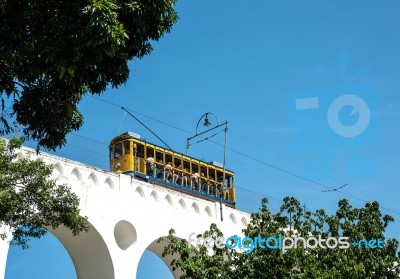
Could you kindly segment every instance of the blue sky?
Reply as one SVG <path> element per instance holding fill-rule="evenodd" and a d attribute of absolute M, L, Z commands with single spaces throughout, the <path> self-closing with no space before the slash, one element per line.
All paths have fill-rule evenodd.
<path fill-rule="evenodd" d="M 158 142 L 154 137 L 118 107 L 109 102 L 129 108 L 171 146 L 181 152 L 185 151 L 186 138 L 191 135 L 181 130 L 194 133 L 197 120 L 206 112 L 214 112 L 220 122 L 229 120 L 227 167 L 236 173 L 238 208 L 250 212 L 258 208 L 263 195 L 270 197 L 271 209 L 276 211 L 285 195 L 295 196 L 310 209 L 324 208 L 333 213 L 340 198 L 348 198 L 354 206 L 363 206 L 366 200 L 379 200 L 384 212 L 391 214 L 396 220 L 400 219 L 399 161 L 400 79 L 400 41 L 398 32 L 400 5 L 399 1 L 247 1 L 178 1 L 177 8 L 180 18 L 171 33 L 155 44 L 151 56 L 130 63 L 131 75 L 126 85 L 106 92 L 100 98 L 86 97 L 79 105 L 85 117 L 85 123 L 81 130 L 68 136 L 68 144 L 56 153 L 62 156 L 108 170 L 108 143 L 117 134 L 128 130 L 137 132 L 148 140 Z M 5 278 L 55 278 L 76 278 L 71 261 L 62 246 L 50 235 L 39 241 L 32 241 L 32 250 L 22 251 L 18 248 L 11 248 Z M 150 253 L 145 253 L 136 278 L 167 278 L 171 276 L 160 261 Z M 218 144 L 207 142 L 190 147 L 189 154 L 207 160 L 222 161 L 223 150 Z M 387 229 L 387 236 L 400 238 L 398 221 Z M 321 192 L 326 189 L 339 187 L 348 184 L 339 192 Z M 310 109 L 296 109 L 296 103 L 305 102 Z M 223 132 L 212 139 L 218 143 L 223 144 Z M 353 132 L 358 129 L 358 134 L 350 136 L 344 131 Z"/>

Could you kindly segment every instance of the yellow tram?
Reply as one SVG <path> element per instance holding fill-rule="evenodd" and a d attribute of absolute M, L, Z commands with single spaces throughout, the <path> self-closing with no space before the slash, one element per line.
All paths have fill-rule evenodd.
<path fill-rule="evenodd" d="M 198 159 L 179 153 L 140 139 L 139 135 L 131 132 L 127 132 L 112 139 L 109 146 L 110 156 L 110 169 L 115 172 L 120 173 L 128 173 L 154 184 L 167 187 L 209 200 L 221 201 L 228 206 L 235 207 L 236 199 L 234 183 L 234 173 L 228 170 L 224 170 L 221 164 L 214 162 L 208 163 Z M 225 176 L 225 183 L 222 182 Z"/>

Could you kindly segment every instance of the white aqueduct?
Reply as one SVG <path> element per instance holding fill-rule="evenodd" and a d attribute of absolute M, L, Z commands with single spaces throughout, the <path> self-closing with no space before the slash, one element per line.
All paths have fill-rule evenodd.
<path fill-rule="evenodd" d="M 219 203 L 204 200 L 173 190 L 137 180 L 129 175 L 117 174 L 102 170 L 80 163 L 45 153 L 41 153 L 39 157 L 47 163 L 54 165 L 54 175 L 60 183 L 67 183 L 81 199 L 81 214 L 88 217 L 91 227 L 89 231 L 74 237 L 69 230 L 62 227 L 51 231 L 65 247 L 72 259 L 78 279 L 130 279 L 135 278 L 140 258 L 146 249 L 155 253 L 169 266 L 171 259 L 161 257 L 163 245 L 156 242 L 159 238 L 167 235 L 170 228 L 175 228 L 176 236 L 186 240 L 191 232 L 201 233 L 208 229 L 211 223 L 216 223 L 225 236 L 240 234 L 242 230 L 250 220 L 249 214 L 227 207 L 223 206 L 223 215 L 224 221 L 221 220 Z M 9 245 L 7 241 L 0 241 L 0 275 L 4 276 Z M 22 157 L 37 158 L 35 150 L 24 147 L 17 156 Z M 171 271 L 176 279 L 180 275 Z"/>

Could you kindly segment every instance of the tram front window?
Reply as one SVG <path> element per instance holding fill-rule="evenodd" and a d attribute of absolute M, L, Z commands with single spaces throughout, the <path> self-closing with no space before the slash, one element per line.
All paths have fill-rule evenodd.
<path fill-rule="evenodd" d="M 114 158 L 117 159 L 120 157 L 121 157 L 122 153 L 122 143 L 118 143 L 120 144 L 116 144 L 114 147 Z"/>
<path fill-rule="evenodd" d="M 130 141 L 125 141 L 124 144 L 124 151 L 125 153 L 123 154 L 129 154 L 130 152 Z"/>

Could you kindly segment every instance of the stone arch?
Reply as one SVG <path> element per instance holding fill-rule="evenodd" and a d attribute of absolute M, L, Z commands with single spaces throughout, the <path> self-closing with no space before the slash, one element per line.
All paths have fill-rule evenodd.
<path fill-rule="evenodd" d="M 236 218 L 234 214 L 232 212 L 229 216 L 229 218 L 233 224 L 237 224 Z"/>
<path fill-rule="evenodd" d="M 154 202 L 158 202 L 159 200 L 157 192 L 154 190 L 153 190 L 150 195 L 150 196 Z"/>
<path fill-rule="evenodd" d="M 114 189 L 114 184 L 111 178 L 109 176 L 104 182 L 104 186 L 106 186 L 106 188 L 110 189 Z"/>
<path fill-rule="evenodd" d="M 61 226 L 54 230 L 49 228 L 49 230 L 65 247 L 73 262 L 78 278 L 99 279 L 107 279 L 109 278 L 114 279 L 114 268 L 108 248 L 104 240 L 100 234 L 91 223 L 87 233 L 81 233 L 75 236 L 74 237 L 70 230 L 62 226 Z"/>
<path fill-rule="evenodd" d="M 212 212 L 209 206 L 206 206 L 204 210 L 204 211 L 208 217 L 212 218 Z"/>
<path fill-rule="evenodd" d="M 53 168 L 53 172 L 56 177 L 62 177 L 64 176 L 64 172 L 63 167 L 59 164 L 61 163 L 56 163 Z"/>
<path fill-rule="evenodd" d="M 245 227 L 247 227 L 248 223 L 248 222 L 245 217 L 242 217 L 241 220 L 242 225 Z"/>
<path fill-rule="evenodd" d="M 78 181 L 82 181 L 82 176 L 80 172 L 77 168 L 74 168 L 72 171 L 70 176 L 72 180 Z"/>
<path fill-rule="evenodd" d="M 169 194 L 167 194 L 164 199 L 164 200 L 169 206 L 173 206 L 173 203 L 171 198 Z"/>
<path fill-rule="evenodd" d="M 87 180 L 89 185 L 93 185 L 94 186 L 98 185 L 98 181 L 97 176 L 93 173 L 92 173 L 89 175 Z"/>
<path fill-rule="evenodd" d="M 182 198 L 181 198 L 178 203 L 181 209 L 186 210 L 186 204 Z"/>
<path fill-rule="evenodd" d="M 191 208 L 194 213 L 199 214 L 200 212 L 199 207 L 196 202 L 193 202 Z"/>
<path fill-rule="evenodd" d="M 144 199 L 144 193 L 142 187 L 138 186 L 135 191 L 135 196 L 140 197 L 138 198 Z"/>
<path fill-rule="evenodd" d="M 158 242 L 159 238 L 157 238 L 147 246 L 146 250 L 150 251 L 160 258 L 166 265 L 171 272 L 173 274 L 174 278 L 179 278 L 182 274 L 179 269 L 178 269 L 174 271 L 171 269 L 170 264 L 173 259 L 177 259 L 178 255 L 177 253 L 173 256 L 169 255 L 165 257 L 161 256 L 164 248 L 167 244 L 167 242 L 163 241 Z M 185 240 L 187 242 L 186 237 L 181 235 L 175 235 L 175 237 L 181 240 Z M 165 239 L 166 237 L 167 236 L 162 237 Z"/>

